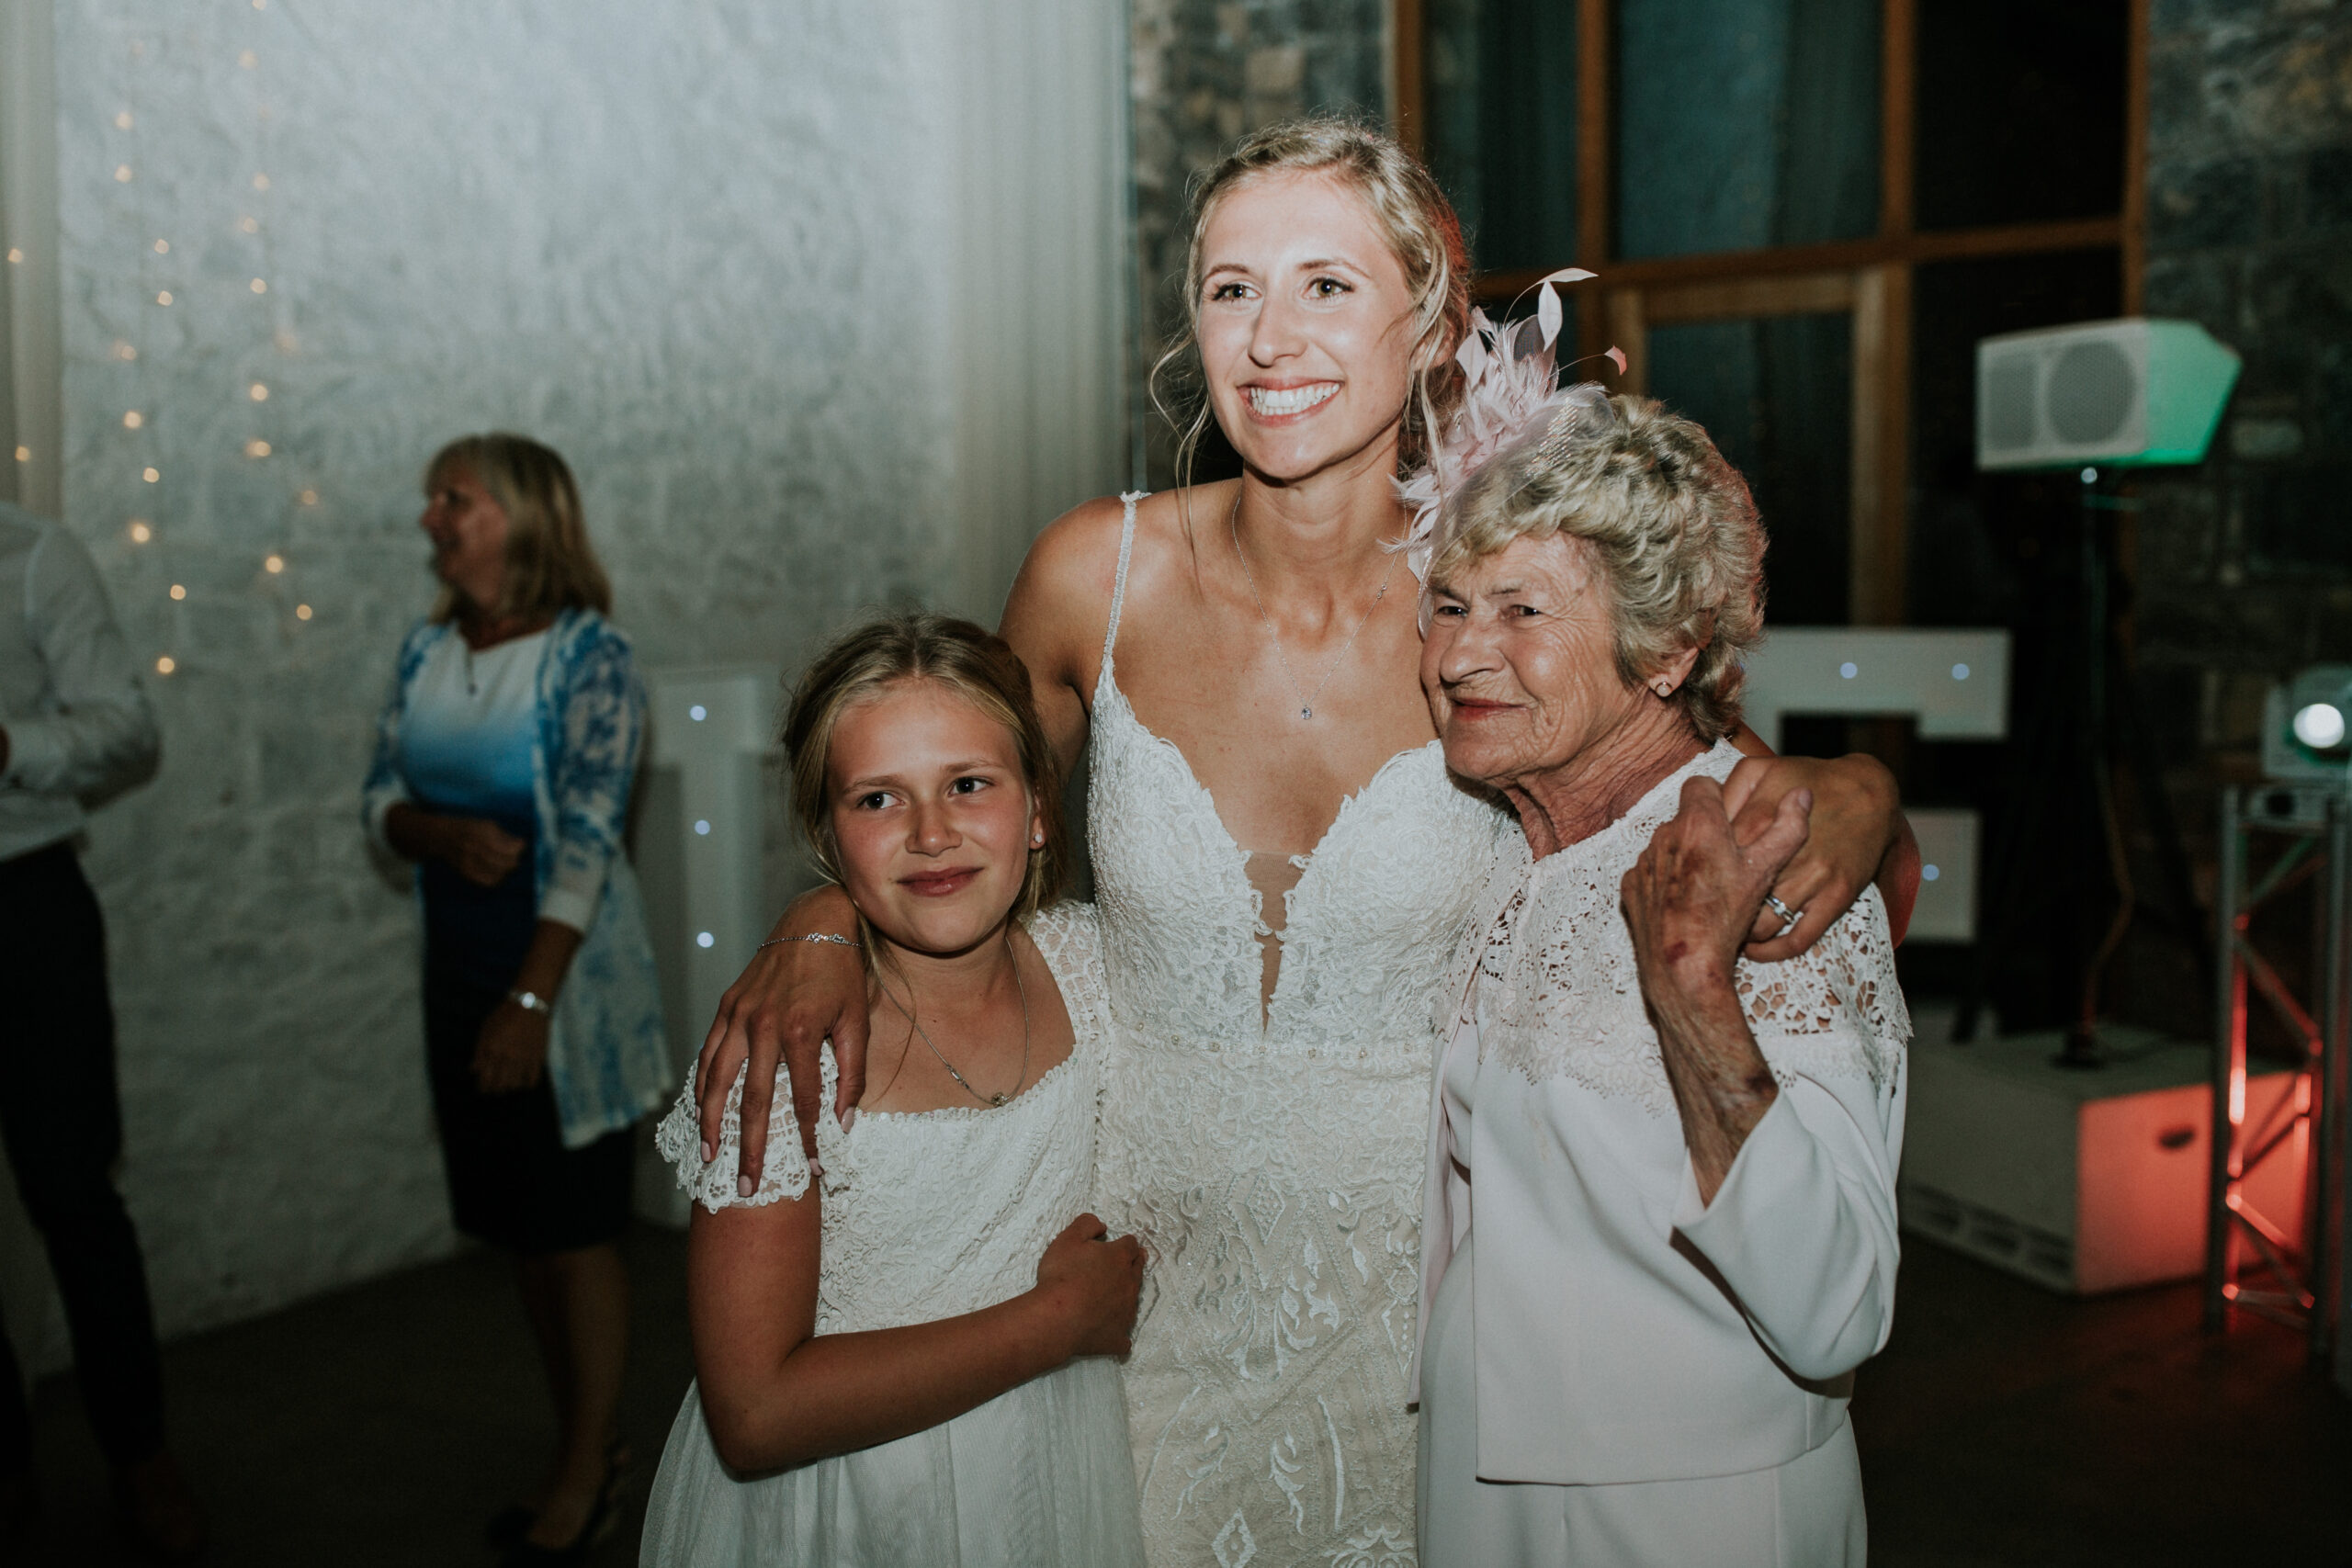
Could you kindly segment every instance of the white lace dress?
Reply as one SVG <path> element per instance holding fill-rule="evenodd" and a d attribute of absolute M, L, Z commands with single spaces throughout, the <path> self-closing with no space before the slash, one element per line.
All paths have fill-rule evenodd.
<path fill-rule="evenodd" d="M 933 1429 L 807 1465 L 750 1477 L 729 1471 L 716 1452 L 695 1388 L 689 1388 L 662 1459 L 645 1520 L 640 1562 L 654 1568 L 779 1568 L 782 1564 L 993 1568 L 1118 1568 L 1142 1562 L 1134 1474 L 1117 1368 L 1105 1358 L 1069 1362 Z M 845 1134 L 829 1115 L 819 1119 L 823 1195 L 818 1334 L 875 1330 L 962 1315 L 1031 1289 L 1043 1249 L 1089 1203 L 1108 1017 L 1100 943 L 1090 908 L 1065 904 L 1036 916 L 1028 930 L 1057 982 L 1077 1036 L 1073 1053 L 1004 1108 L 860 1114 Z M 800 1196 L 809 1183 L 781 1068 L 765 1173 L 752 1198 L 736 1197 L 741 1078 L 729 1101 L 716 1160 L 700 1162 L 694 1103 L 684 1092 L 659 1132 L 659 1145 L 697 1202 L 713 1209 Z"/>
<path fill-rule="evenodd" d="M 1865 1543 L 1860 1475 L 1847 1410 L 1852 1369 L 1883 1346 L 1891 1326 L 1897 1257 L 1894 1179 L 1902 1142 L 1906 1016 L 1882 904 L 1871 889 L 1806 953 L 1783 964 L 1738 963 L 1736 981 L 1756 1042 L 1781 1089 L 1711 1201 L 1701 1201 L 1657 1035 L 1645 1010 L 1619 886 L 1693 775 L 1725 778 L 1739 756 L 1721 744 L 1666 778 L 1616 823 L 1531 865 L 1523 839 L 1510 842 L 1476 905 L 1485 930 L 1464 943 L 1446 991 L 1448 1041 L 1432 1110 L 1423 1288 L 1432 1295 L 1421 1362 L 1421 1539 L 1433 1563 L 1572 1562 L 1585 1568 L 1859 1564 Z"/>
<path fill-rule="evenodd" d="M 1288 894 L 1278 985 L 1261 1015 L 1261 909 L 1238 848 L 1179 750 L 1141 726 L 1117 685 L 1113 660 L 1135 519 L 1131 496 L 1106 646 L 1091 711 L 1091 840 L 1115 1030 L 1106 1087 L 1097 1211 L 1115 1231 L 1139 1232 L 1151 1250 L 1142 1313 L 1125 1377 L 1149 1560 L 1158 1566 L 1396 1568 L 1413 1562 L 1415 1427 L 1405 1381 L 1415 1341 L 1421 1179 L 1432 1058 L 1431 1006 L 1509 819 L 1449 783 L 1439 744 L 1396 755 L 1342 809 Z"/>

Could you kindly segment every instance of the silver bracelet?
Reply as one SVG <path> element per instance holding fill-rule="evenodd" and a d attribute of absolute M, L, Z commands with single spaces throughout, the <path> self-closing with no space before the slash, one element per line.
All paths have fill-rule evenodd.
<path fill-rule="evenodd" d="M 808 942 L 828 943 L 852 948 L 862 948 L 862 943 L 837 934 L 811 932 L 798 937 L 771 938 L 759 943 L 756 952 L 772 945 L 797 941 Z"/>

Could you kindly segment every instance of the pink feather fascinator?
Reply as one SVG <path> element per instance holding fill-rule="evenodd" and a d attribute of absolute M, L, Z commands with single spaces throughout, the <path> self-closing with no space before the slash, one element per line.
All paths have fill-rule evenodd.
<path fill-rule="evenodd" d="M 1559 287 L 1596 276 L 1587 269 L 1558 269 L 1539 280 L 1535 319 L 1497 325 L 1482 310 L 1473 310 L 1469 330 L 1454 355 L 1466 378 L 1461 404 L 1431 447 L 1430 460 L 1396 483 L 1398 499 L 1415 513 L 1403 547 L 1409 569 L 1425 584 L 1438 546 L 1437 528 L 1443 502 L 1486 463 L 1523 438 L 1553 428 L 1608 422 L 1604 390 L 1590 383 L 1561 390 L 1557 386 L 1556 345 L 1565 315 Z M 1626 362 L 1619 348 L 1607 351 L 1622 373 Z"/>

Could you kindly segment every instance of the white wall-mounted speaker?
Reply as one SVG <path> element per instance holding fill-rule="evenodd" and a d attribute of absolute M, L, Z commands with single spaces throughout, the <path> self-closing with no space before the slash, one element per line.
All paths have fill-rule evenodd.
<path fill-rule="evenodd" d="M 2193 321 L 2129 318 L 1994 336 L 1980 341 L 1977 352 L 1977 460 L 1981 469 L 2024 469 L 2092 463 L 2129 466 L 2195 463 L 2203 459 L 2240 369 L 2240 356 Z"/>

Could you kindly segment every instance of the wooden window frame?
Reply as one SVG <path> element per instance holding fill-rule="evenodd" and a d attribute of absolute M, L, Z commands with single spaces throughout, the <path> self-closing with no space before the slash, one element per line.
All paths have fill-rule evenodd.
<path fill-rule="evenodd" d="M 1577 7 L 1577 264 L 1600 275 L 1598 309 L 1579 311 L 1579 355 L 1592 357 L 1613 344 L 1627 354 L 1626 389 L 1645 390 L 1648 329 L 1663 323 L 1850 310 L 1854 321 L 1849 617 L 1857 625 L 1899 625 L 1905 615 L 1909 491 L 1912 285 L 1917 265 L 1951 259 L 2020 255 L 2110 246 L 2120 252 L 2124 314 L 2143 310 L 2150 0 L 2128 0 L 2126 129 L 2122 198 L 2117 217 L 1920 231 L 1914 222 L 1917 0 L 1882 0 L 1880 227 L 1875 236 L 1827 243 L 1641 259 L 1613 256 L 1614 55 L 1611 40 L 1616 0 L 1574 0 Z M 1398 136 L 1418 152 L 1425 125 L 1423 0 L 1391 0 L 1391 87 Z M 1543 268 L 1481 274 L 1473 288 L 1481 303 L 1508 303 L 1541 276 Z"/>

